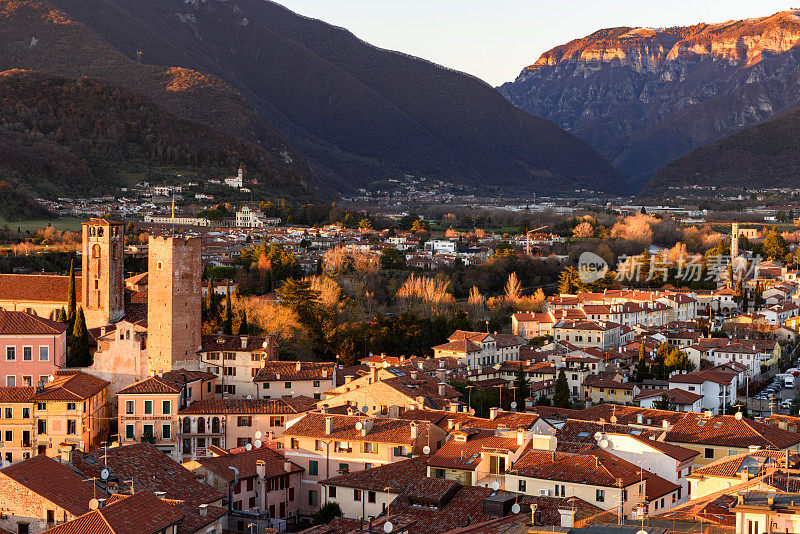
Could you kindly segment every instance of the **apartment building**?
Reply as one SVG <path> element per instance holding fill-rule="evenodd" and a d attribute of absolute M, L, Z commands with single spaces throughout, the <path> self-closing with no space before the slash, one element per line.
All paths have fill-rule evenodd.
<path fill-rule="evenodd" d="M 266 361 L 252 379 L 256 389 L 255 397 L 264 399 L 303 396 L 320 400 L 324 392 L 336 387 L 336 379 L 335 364 L 331 362 L 294 362 Z"/>
<path fill-rule="evenodd" d="M 277 360 L 278 356 L 278 345 L 274 336 L 203 335 L 201 348 L 198 353 L 204 369 L 216 375 L 218 379 L 215 385 L 217 395 L 235 398 L 257 397 L 258 391 L 253 379 L 266 362 Z"/>
<path fill-rule="evenodd" d="M 282 434 L 288 421 L 297 418 L 300 414 L 316 408 L 316 401 L 307 397 L 286 397 L 278 399 L 206 399 L 195 402 L 178 412 L 179 424 L 177 434 L 180 458 L 184 461 L 213 456 L 212 447 L 227 449 L 253 444 L 258 440 L 269 441 L 279 438 Z"/>
<path fill-rule="evenodd" d="M 176 370 L 138 382 L 118 392 L 118 425 L 120 443 L 125 444 L 147 441 L 177 461 L 180 457 L 177 437 L 180 427 L 178 412 L 197 401 L 215 397 L 214 383 L 217 378 L 215 374 L 199 371 L 180 370 Z"/>
<path fill-rule="evenodd" d="M 304 509 L 312 512 L 320 506 L 321 497 L 319 481 L 341 473 L 358 471 L 422 454 L 427 446 L 431 452 L 437 450 L 446 440 L 446 431 L 426 421 L 410 421 L 401 419 L 377 418 L 354 415 L 339 415 L 311 412 L 294 421 L 284 430 L 283 439 L 285 457 L 304 469 L 302 504 Z"/>
<path fill-rule="evenodd" d="M 585 320 L 581 321 L 561 320 L 553 326 L 553 335 L 556 342 L 565 341 L 578 348 L 596 348 L 604 350 L 620 347 L 621 341 L 621 325 L 610 322 Z"/>
<path fill-rule="evenodd" d="M 0 309 L 0 376 L 1 384 L 8 387 L 34 387 L 40 382 L 47 382 L 56 371 L 66 365 L 66 325 L 52 320 L 19 311 L 7 311 Z"/>

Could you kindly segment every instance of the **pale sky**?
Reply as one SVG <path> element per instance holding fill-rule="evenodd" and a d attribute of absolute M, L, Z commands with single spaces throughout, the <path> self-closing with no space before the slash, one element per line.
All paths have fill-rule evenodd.
<path fill-rule="evenodd" d="M 573 39 L 585 36 L 598 29 L 617 26 L 669 27 L 769 15 L 798 6 L 800 2 L 765 0 L 673 0 L 663 2 L 640 0 L 331 0 L 276 0 L 281 4 L 294 11 L 347 29 L 363 40 L 380 47 L 400 51 L 427 59 L 448 67 L 475 75 L 494 85 L 513 80 L 525 66 L 533 63 L 542 52 Z"/>

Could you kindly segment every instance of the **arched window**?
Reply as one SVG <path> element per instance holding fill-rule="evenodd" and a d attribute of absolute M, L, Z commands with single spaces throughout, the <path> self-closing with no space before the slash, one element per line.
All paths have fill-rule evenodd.
<path fill-rule="evenodd" d="M 205 420 L 202 416 L 198 419 L 198 423 L 197 427 L 198 429 L 198 433 L 205 433 L 206 429 Z"/>
<path fill-rule="evenodd" d="M 213 417 L 211 423 L 211 429 L 212 433 L 219 433 L 220 431 L 220 419 L 217 417 Z"/>
<path fill-rule="evenodd" d="M 97 230 L 97 236 L 99 237 L 103 237 L 104 232 L 102 227 L 98 227 Z"/>
<path fill-rule="evenodd" d="M 94 244 L 92 248 L 92 258 L 100 258 L 101 254 L 101 248 L 99 244 Z"/>
<path fill-rule="evenodd" d="M 183 419 L 183 433 L 186 434 L 191 433 L 191 420 L 188 416 Z"/>

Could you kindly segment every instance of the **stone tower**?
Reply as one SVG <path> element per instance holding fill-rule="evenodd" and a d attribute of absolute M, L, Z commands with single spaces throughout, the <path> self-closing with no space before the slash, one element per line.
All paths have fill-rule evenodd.
<path fill-rule="evenodd" d="M 123 223 L 94 218 L 82 224 L 82 252 L 81 295 L 80 304 L 83 309 L 88 328 L 108 325 L 122 319 L 124 315 L 124 252 Z"/>
<path fill-rule="evenodd" d="M 148 329 L 147 352 L 149 370 L 155 372 L 165 372 L 181 366 L 181 362 L 194 362 L 197 358 L 197 351 L 201 343 L 201 238 L 155 237 L 150 236 L 148 249 Z"/>
<path fill-rule="evenodd" d="M 738 240 L 739 236 L 739 230 L 738 223 L 732 223 L 731 244 L 731 259 L 736 258 L 739 254 L 738 246 L 739 244 Z"/>

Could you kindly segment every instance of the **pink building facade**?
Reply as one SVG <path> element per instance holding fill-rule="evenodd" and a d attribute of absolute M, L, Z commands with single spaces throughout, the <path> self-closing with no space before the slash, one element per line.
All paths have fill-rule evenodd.
<path fill-rule="evenodd" d="M 40 381 L 46 383 L 49 377 L 55 375 L 57 370 L 66 366 L 66 325 L 55 321 L 21 312 L 0 310 L 0 386 L 15 387 L 35 387 Z"/>

